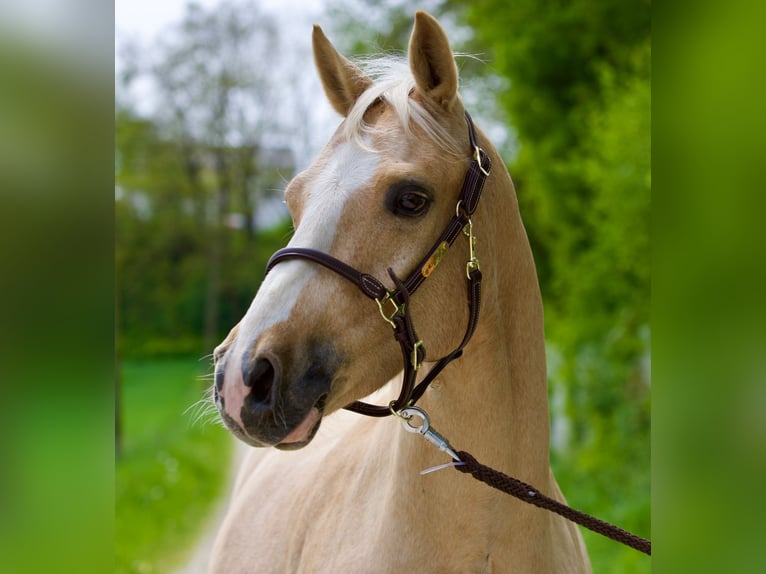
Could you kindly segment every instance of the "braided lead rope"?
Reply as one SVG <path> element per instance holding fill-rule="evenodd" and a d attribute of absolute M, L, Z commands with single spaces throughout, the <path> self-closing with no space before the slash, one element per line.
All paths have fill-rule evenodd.
<path fill-rule="evenodd" d="M 651 542 L 604 521 L 574 509 L 546 496 L 534 487 L 480 463 L 472 455 L 460 450 L 457 454 L 464 465 L 454 466 L 458 471 L 471 474 L 475 478 L 501 491 L 511 495 L 518 499 L 538 507 L 546 509 L 562 516 L 567 519 L 606 537 L 631 547 L 646 554 L 651 556 Z"/>

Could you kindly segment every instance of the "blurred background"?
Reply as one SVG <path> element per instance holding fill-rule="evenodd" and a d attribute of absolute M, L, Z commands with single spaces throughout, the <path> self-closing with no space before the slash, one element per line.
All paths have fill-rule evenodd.
<path fill-rule="evenodd" d="M 207 405 L 212 349 L 241 318 L 258 288 L 267 259 L 290 238 L 290 222 L 280 196 L 287 181 L 310 162 L 340 121 L 326 102 L 315 73 L 310 48 L 311 25 L 318 22 L 342 53 L 354 56 L 406 49 L 415 9 L 425 9 L 441 19 L 458 57 L 465 105 L 500 150 L 513 177 L 537 265 L 546 311 L 554 471 L 570 505 L 650 538 L 650 258 L 649 225 L 651 186 L 651 4 L 642 0 L 514 0 L 424 0 L 414 7 L 408 1 L 316 0 L 301 2 L 214 0 L 200 2 L 119 0 L 115 6 L 115 329 L 116 573 L 173 573 L 187 564 L 226 493 L 235 454 L 233 439 L 215 423 Z M 649 558 L 584 530 L 595 572 L 649 573 Z"/>

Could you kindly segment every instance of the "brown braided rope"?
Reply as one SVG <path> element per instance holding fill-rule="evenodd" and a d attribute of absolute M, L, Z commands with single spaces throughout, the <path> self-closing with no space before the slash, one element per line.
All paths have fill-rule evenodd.
<path fill-rule="evenodd" d="M 567 506 L 543 494 L 536 488 L 519 480 L 479 463 L 473 456 L 461 450 L 457 454 L 464 465 L 454 466 L 460 472 L 469 473 L 475 478 L 501 491 L 511 495 L 525 502 L 553 512 L 592 531 L 633 548 L 651 556 L 651 542 L 604 521 Z"/>

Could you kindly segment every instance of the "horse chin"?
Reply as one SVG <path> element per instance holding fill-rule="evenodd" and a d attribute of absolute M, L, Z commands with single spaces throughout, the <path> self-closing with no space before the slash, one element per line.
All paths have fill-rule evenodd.
<path fill-rule="evenodd" d="M 321 423 L 327 400 L 328 392 L 323 392 L 312 404 L 307 401 L 307 410 L 288 401 L 282 403 L 279 418 L 282 424 L 276 423 L 274 412 L 270 409 L 260 413 L 255 417 L 244 422 L 250 423 L 242 425 L 227 413 L 223 405 L 223 398 L 216 393 L 216 403 L 224 424 L 235 437 L 252 447 L 261 448 L 275 447 L 281 450 L 296 450 L 308 445 L 314 437 Z M 242 414 L 243 418 L 247 416 L 246 406 L 242 408 Z"/>
<path fill-rule="evenodd" d="M 317 404 L 318 406 L 312 407 L 303 420 L 279 443 L 274 447 L 280 450 L 297 450 L 304 447 L 310 443 L 321 425 L 323 406 L 326 396 L 325 394 Z"/>

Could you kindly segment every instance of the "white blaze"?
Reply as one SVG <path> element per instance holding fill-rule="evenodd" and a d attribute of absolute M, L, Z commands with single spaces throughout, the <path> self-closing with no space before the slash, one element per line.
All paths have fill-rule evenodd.
<path fill-rule="evenodd" d="M 310 248 L 325 252 L 329 251 L 335 237 L 338 224 L 347 200 L 356 191 L 370 184 L 378 168 L 379 159 L 377 154 L 363 149 L 352 143 L 346 142 L 337 146 L 319 175 L 308 183 L 304 192 L 307 196 L 299 227 L 288 246 Z M 278 264 L 265 279 L 240 325 L 235 356 L 242 356 L 242 345 L 251 346 L 262 333 L 274 325 L 288 319 L 302 291 L 316 271 L 318 265 L 302 260 L 290 260 Z"/>

